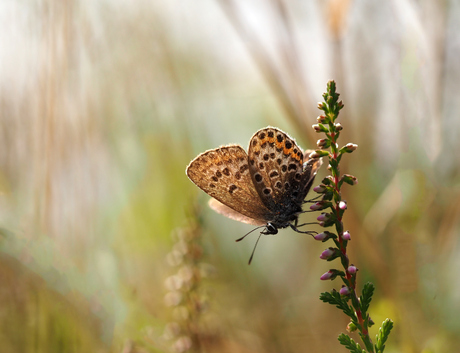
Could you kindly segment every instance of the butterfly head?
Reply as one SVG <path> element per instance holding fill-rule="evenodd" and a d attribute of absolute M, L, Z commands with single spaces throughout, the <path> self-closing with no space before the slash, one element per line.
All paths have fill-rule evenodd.
<path fill-rule="evenodd" d="M 266 226 L 265 230 L 262 231 L 261 234 L 268 235 L 274 235 L 278 233 L 278 229 L 275 225 L 270 222 L 268 222 Z"/>

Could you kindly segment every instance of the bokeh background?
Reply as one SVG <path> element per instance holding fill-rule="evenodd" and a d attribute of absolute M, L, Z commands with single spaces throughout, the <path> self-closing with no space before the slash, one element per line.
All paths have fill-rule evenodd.
<path fill-rule="evenodd" d="M 329 79 L 334 79 L 346 107 L 341 113 L 342 143 L 358 143 L 358 150 L 344 159 L 342 171 L 357 176 L 360 184 L 343 190 L 349 205 L 344 226 L 351 231 L 350 258 L 359 269 L 359 283 L 374 282 L 377 289 L 369 312 L 374 320 L 373 338 L 385 317 L 396 321 L 386 352 L 456 352 L 460 343 L 460 243 L 460 156 L 460 2 L 453 0 L 346 1 L 142 0 L 59 1 L 55 0 L 2 0 L 0 6 L 0 350 L 5 353 L 28 352 L 346 352 L 335 339 L 348 325 L 344 314 L 318 300 L 319 292 L 340 287 L 339 281 L 323 283 L 318 277 L 333 266 L 318 258 L 326 245 L 289 230 L 261 239 L 252 266 L 246 265 L 257 235 L 235 244 L 235 240 L 253 228 L 213 213 L 206 205 L 208 197 L 189 181 L 184 172 L 189 161 L 204 150 L 235 142 L 245 147 L 255 130 L 272 124 L 291 134 L 303 148 L 312 148 L 320 136 L 311 129 L 319 112 L 316 107 Z M 305 214 L 302 220 L 314 221 L 314 214 Z"/>

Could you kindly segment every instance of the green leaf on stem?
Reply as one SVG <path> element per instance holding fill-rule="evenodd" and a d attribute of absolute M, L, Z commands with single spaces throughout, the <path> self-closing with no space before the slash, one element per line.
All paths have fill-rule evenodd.
<path fill-rule="evenodd" d="M 310 155 L 310 158 L 317 158 L 329 156 L 329 152 L 327 150 L 317 149 L 319 150 L 315 150 L 313 154 Z"/>
<path fill-rule="evenodd" d="M 331 167 L 332 168 L 337 169 L 338 165 L 337 160 L 335 159 L 331 159 L 330 158 L 329 163 Z"/>
<path fill-rule="evenodd" d="M 325 177 L 325 179 L 324 177 L 321 183 L 327 185 L 328 185 L 328 186 L 333 184 L 333 181 L 329 178 Z"/>
<path fill-rule="evenodd" d="M 323 302 L 328 303 L 332 305 L 335 305 L 338 309 L 342 310 L 345 314 L 351 318 L 352 320 L 356 325 L 357 320 L 354 309 L 350 306 L 347 303 L 346 299 L 342 299 L 341 294 L 334 290 L 331 292 L 324 292 L 320 294 L 320 298 Z"/>
<path fill-rule="evenodd" d="M 355 342 L 352 338 L 347 335 L 343 333 L 338 336 L 338 338 L 339 342 L 344 346 L 352 353 L 365 353 L 365 350 L 362 349 L 359 344 Z"/>
<path fill-rule="evenodd" d="M 319 133 L 322 132 L 326 133 L 329 132 L 328 128 L 324 125 L 320 123 L 316 124 L 315 124 L 312 126 L 315 131 Z"/>
<path fill-rule="evenodd" d="M 373 296 L 374 290 L 375 288 L 373 283 L 369 282 L 364 285 L 362 292 L 362 294 L 360 297 L 360 304 L 363 315 L 364 316 L 366 314 Z"/>
<path fill-rule="evenodd" d="M 392 320 L 387 318 L 382 324 L 381 329 L 380 327 L 379 332 L 376 336 L 376 339 L 377 343 L 375 344 L 375 348 L 377 353 L 381 353 L 384 351 L 385 347 L 385 343 L 393 327 L 393 322 Z"/>
<path fill-rule="evenodd" d="M 362 340 L 365 345 L 368 352 L 370 352 L 374 353 L 374 347 L 369 336 L 370 335 L 363 335 L 361 331 L 359 334 Z"/>

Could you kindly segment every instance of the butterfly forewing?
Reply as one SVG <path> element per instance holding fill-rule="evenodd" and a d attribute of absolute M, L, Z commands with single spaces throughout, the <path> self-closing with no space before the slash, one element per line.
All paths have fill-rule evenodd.
<path fill-rule="evenodd" d="M 278 209 L 281 205 L 293 198 L 297 199 L 301 191 L 300 186 L 303 179 L 303 152 L 297 145 L 293 139 L 283 132 L 275 128 L 265 128 L 256 132 L 251 139 L 248 151 L 249 161 L 249 168 L 255 188 L 263 202 L 270 210 Z"/>
<path fill-rule="evenodd" d="M 192 161 L 187 168 L 186 172 L 189 178 L 201 189 L 227 207 L 246 217 L 254 219 L 256 223 L 251 224 L 260 224 L 265 223 L 269 217 L 269 211 L 262 202 L 255 188 L 250 175 L 248 161 L 248 155 L 240 145 L 231 145 L 207 151 L 201 154 Z M 232 218 L 236 219 L 235 215 L 231 216 L 224 213 L 226 212 L 230 214 L 227 210 L 216 205 L 215 210 Z"/>

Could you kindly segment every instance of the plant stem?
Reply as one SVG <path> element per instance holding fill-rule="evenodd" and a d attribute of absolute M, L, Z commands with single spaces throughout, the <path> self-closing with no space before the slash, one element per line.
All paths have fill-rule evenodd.
<path fill-rule="evenodd" d="M 335 205 L 333 209 L 337 220 L 336 228 L 341 252 L 342 254 L 342 264 L 344 268 L 348 285 L 352 290 L 352 305 L 355 310 L 358 321 L 358 328 L 363 336 L 363 340 L 366 340 L 373 346 L 372 342 L 369 336 L 367 326 L 364 321 L 359 303 L 359 299 L 356 290 L 356 276 L 352 276 L 348 271 L 349 261 L 347 254 L 347 249 L 343 239 L 343 234 L 344 230 L 342 221 L 342 217 L 339 206 L 339 202 L 341 201 L 341 191 L 339 186 L 340 174 L 338 163 L 336 168 L 332 168 L 334 180 L 334 192 L 336 196 Z M 338 160 L 337 141 L 337 135 L 334 131 L 332 122 L 330 122 L 331 140 L 331 158 L 337 161 Z"/>

